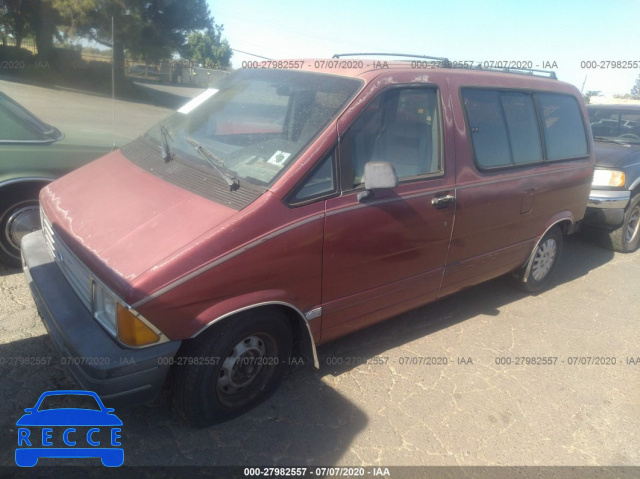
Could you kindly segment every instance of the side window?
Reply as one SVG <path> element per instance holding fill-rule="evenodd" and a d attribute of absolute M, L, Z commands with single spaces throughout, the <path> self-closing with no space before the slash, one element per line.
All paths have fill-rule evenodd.
<path fill-rule="evenodd" d="M 397 88 L 382 93 L 370 103 L 353 124 L 341 145 L 341 159 L 350 160 L 353 174 L 353 188 L 362 183 L 365 163 L 372 161 L 385 161 L 393 164 L 399 179 L 442 172 L 440 148 L 440 118 L 436 88 Z"/>
<path fill-rule="evenodd" d="M 556 160 L 583 157 L 588 154 L 587 140 L 578 103 L 572 96 L 560 94 L 544 93 L 537 94 L 539 110 L 541 112 L 548 160 Z"/>
<path fill-rule="evenodd" d="M 502 105 L 509 135 L 512 152 L 512 161 L 516 164 L 523 164 L 543 161 L 543 155 L 539 128 L 534 103 L 531 95 L 527 93 L 517 92 L 502 92 L 501 97 Z"/>
<path fill-rule="evenodd" d="M 3 108 L 0 108 L 0 125 L 3 125 L 0 129 L 0 141 L 29 141 L 42 140 L 43 138 L 37 136 L 12 115 L 4 110 Z"/>
<path fill-rule="evenodd" d="M 617 133 L 619 122 L 619 114 L 613 110 L 597 109 L 589 109 L 589 118 L 592 131 L 594 137 L 601 136 L 605 137 L 609 136 L 613 137 L 618 136 Z"/>
<path fill-rule="evenodd" d="M 476 161 L 481 168 L 492 168 L 539 162 L 543 160 L 543 156 L 539 129 L 533 100 L 531 94 L 525 92 L 503 91 L 484 89 L 464 89 L 463 96 Z"/>
<path fill-rule="evenodd" d="M 469 124 L 469 128 L 476 160 L 480 168 L 488 168 L 512 165 L 508 136 L 499 100 L 499 92 L 494 90 L 474 89 L 463 90 L 463 98 Z"/>
<path fill-rule="evenodd" d="M 334 156 L 333 152 L 324 158 L 312 173 L 303 182 L 294 192 L 289 198 L 289 202 L 295 204 L 331 193 L 336 191 L 335 166 Z"/>
<path fill-rule="evenodd" d="M 636 139 L 640 139 L 640 113 L 616 111 L 597 108 L 589 108 L 589 114 L 591 127 L 594 137 L 618 137 Z"/>

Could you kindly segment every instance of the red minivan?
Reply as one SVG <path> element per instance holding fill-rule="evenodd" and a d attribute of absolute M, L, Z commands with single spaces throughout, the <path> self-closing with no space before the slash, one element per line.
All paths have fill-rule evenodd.
<path fill-rule="evenodd" d="M 563 234 L 572 233 L 584 215 L 593 174 L 592 141 L 583 100 L 574 86 L 529 72 L 449 68 L 448 62 L 383 62 L 359 59 L 281 61 L 236 71 L 134 141 L 45 187 L 40 195 L 43 230 L 25 236 L 22 246 L 24 267 L 36 304 L 53 341 L 82 389 L 95 391 L 108 403 L 134 403 L 154 398 L 171 372 L 171 385 L 177 406 L 191 424 L 202 426 L 224 421 L 250 409 L 274 391 L 292 359 L 304 357 L 318 365 L 315 346 L 500 275 L 513 274 L 527 291 L 537 292 L 547 284 L 560 256 Z"/>

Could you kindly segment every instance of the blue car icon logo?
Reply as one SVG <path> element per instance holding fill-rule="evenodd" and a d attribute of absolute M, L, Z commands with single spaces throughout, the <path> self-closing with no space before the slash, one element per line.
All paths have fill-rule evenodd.
<path fill-rule="evenodd" d="M 113 413 L 114 409 L 105 407 L 97 394 L 91 391 L 71 390 L 45 391 L 40 397 L 34 407 L 25 409 L 26 413 L 15 423 L 18 428 L 18 446 L 15 451 L 15 463 L 21 467 L 34 467 L 40 458 L 100 458 L 105 467 L 120 467 L 124 461 L 124 450 L 120 447 L 122 421 Z M 85 407 L 68 407 L 68 402 L 81 402 Z M 56 404 L 60 407 L 50 407 Z"/>

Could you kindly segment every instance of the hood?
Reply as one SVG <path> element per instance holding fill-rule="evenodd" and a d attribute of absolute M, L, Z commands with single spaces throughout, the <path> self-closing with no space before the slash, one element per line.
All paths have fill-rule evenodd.
<path fill-rule="evenodd" d="M 115 151 L 57 180 L 41 191 L 41 203 L 47 217 L 63 240 L 92 272 L 126 301 L 131 300 L 130 286 L 140 275 L 160 264 L 184 255 L 189 256 L 189 245 L 209 231 L 232 217 L 237 211 L 196 195 L 160 179 L 138 167 Z M 199 260 L 191 255 L 184 267 Z"/>
<path fill-rule="evenodd" d="M 624 145 L 620 144 L 596 141 L 594 144 L 594 151 L 596 159 L 596 167 L 607 168 L 621 168 L 625 166 L 625 164 L 635 160 L 636 162 L 640 156 L 640 145 Z"/>

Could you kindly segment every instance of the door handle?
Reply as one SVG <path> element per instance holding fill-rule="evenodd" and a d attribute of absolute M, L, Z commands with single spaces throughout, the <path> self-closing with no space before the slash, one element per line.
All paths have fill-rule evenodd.
<path fill-rule="evenodd" d="M 451 195 L 447 195 L 443 196 L 439 196 L 435 197 L 431 200 L 431 204 L 433 205 L 435 209 L 442 209 L 446 208 L 450 206 L 454 203 L 455 199 L 455 197 Z"/>

